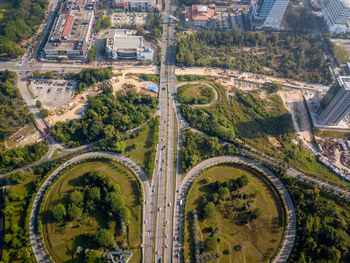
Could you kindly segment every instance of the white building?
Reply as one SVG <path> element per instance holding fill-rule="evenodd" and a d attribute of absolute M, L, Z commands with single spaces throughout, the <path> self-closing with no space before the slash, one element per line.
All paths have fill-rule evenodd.
<path fill-rule="evenodd" d="M 156 0 L 115 0 L 115 8 L 118 9 L 132 11 L 152 11 L 156 6 Z"/>
<path fill-rule="evenodd" d="M 350 32 L 348 21 L 350 18 L 350 4 L 349 0 L 328 0 L 330 1 L 326 2 L 324 7 L 323 14 L 323 18 L 329 32 L 334 33 L 345 33 Z"/>
<path fill-rule="evenodd" d="M 106 53 L 109 58 L 116 60 L 116 59 L 133 60 L 152 60 L 153 56 L 153 52 L 151 48 L 144 45 L 143 36 L 133 36 L 130 31 L 124 30 L 116 30 L 114 37 L 110 37 L 106 39 Z"/>
<path fill-rule="evenodd" d="M 283 18 L 289 2 L 289 0 L 258 0 L 258 2 L 254 1 L 252 2 L 251 7 L 249 11 L 248 16 L 252 28 L 261 29 L 279 29 L 281 25 L 281 22 Z"/>

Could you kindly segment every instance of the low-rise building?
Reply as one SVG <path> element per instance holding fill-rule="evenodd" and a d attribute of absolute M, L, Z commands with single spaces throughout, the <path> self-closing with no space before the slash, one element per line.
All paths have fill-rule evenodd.
<path fill-rule="evenodd" d="M 186 12 L 186 24 L 190 26 L 197 26 L 201 27 L 212 26 L 216 23 L 218 18 L 217 17 L 216 13 L 215 4 L 211 4 L 209 5 L 193 5 L 189 7 L 187 7 Z"/>
<path fill-rule="evenodd" d="M 156 6 L 156 0 L 115 0 L 114 5 L 115 8 L 117 9 L 131 11 L 152 11 Z"/>
<path fill-rule="evenodd" d="M 73 1 L 66 1 L 62 2 L 59 12 L 55 20 L 47 42 L 44 48 L 44 54 L 46 59 L 83 59 L 85 56 L 87 51 L 88 45 L 92 31 L 94 16 L 94 8 L 90 7 L 94 5 L 94 1 L 86 0 L 77 0 Z"/>
<path fill-rule="evenodd" d="M 151 48 L 147 47 L 142 36 L 136 36 L 132 35 L 130 31 L 124 30 L 116 30 L 114 36 L 106 38 L 106 53 L 108 58 L 115 60 L 152 60 L 153 56 L 153 52 Z"/>

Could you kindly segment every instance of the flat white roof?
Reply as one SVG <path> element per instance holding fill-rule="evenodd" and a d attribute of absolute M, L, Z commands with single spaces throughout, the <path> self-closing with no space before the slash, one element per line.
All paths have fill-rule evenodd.
<path fill-rule="evenodd" d="M 203 5 L 198 5 L 197 8 L 198 12 L 207 12 L 207 6 Z"/>
<path fill-rule="evenodd" d="M 116 36 L 114 40 L 114 49 L 135 49 L 142 48 L 142 36 Z"/>

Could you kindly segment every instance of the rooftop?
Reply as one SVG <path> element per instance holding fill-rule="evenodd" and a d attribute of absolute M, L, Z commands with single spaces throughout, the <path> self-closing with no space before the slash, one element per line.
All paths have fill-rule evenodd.
<path fill-rule="evenodd" d="M 155 4 L 156 1 L 154 0 L 115 0 L 115 3 L 122 3 L 126 2 L 135 3 L 140 3 L 144 2 L 153 3 Z"/>
<path fill-rule="evenodd" d="M 342 82 L 343 82 L 344 86 L 344 87 L 346 90 L 350 90 L 350 76 L 341 76 L 339 77 Z"/>
<path fill-rule="evenodd" d="M 188 17 L 190 21 L 201 20 L 203 21 L 204 19 L 205 21 L 212 20 L 217 20 L 215 8 L 215 4 L 210 4 L 209 6 L 207 5 L 193 5 L 187 9 L 187 17 Z"/>
<path fill-rule="evenodd" d="M 350 7 L 350 0 L 343 0 L 344 4 L 349 7 Z"/>
<path fill-rule="evenodd" d="M 142 48 L 142 36 L 127 36 L 123 37 L 116 37 L 115 39 L 114 46 L 118 49 L 135 49 Z"/>
<path fill-rule="evenodd" d="M 141 36 L 135 36 L 131 35 L 131 32 L 126 30 L 116 30 L 115 32 L 114 39 L 113 37 L 109 38 L 107 38 L 107 46 L 108 46 L 114 50 L 118 50 L 125 49 L 123 50 L 139 49 L 143 48 L 143 37 Z"/>
<path fill-rule="evenodd" d="M 60 12 L 57 17 L 54 24 L 49 37 L 49 40 L 46 45 L 45 49 L 67 50 L 71 50 L 76 49 L 79 43 L 77 42 L 84 42 L 88 37 L 89 27 L 94 15 L 92 10 L 85 9 L 82 5 L 91 3 L 88 0 L 78 0 L 74 2 L 65 2 L 61 7 Z"/>

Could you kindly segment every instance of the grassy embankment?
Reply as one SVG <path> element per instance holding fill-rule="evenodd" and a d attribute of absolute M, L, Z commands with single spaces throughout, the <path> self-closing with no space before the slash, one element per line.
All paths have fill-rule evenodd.
<path fill-rule="evenodd" d="M 194 109 L 186 105 L 182 105 L 182 113 L 189 122 L 191 126 L 212 136 L 216 136 L 225 141 L 233 141 L 238 138 L 253 146 L 262 152 L 281 160 L 299 169 L 303 172 L 310 175 L 343 187 L 350 188 L 350 184 L 335 174 L 323 165 L 313 156 L 307 152 L 295 134 L 292 121 L 290 114 L 284 105 L 281 98 L 274 92 L 270 93 L 262 89 L 245 92 L 238 89 L 233 89 L 234 96 L 230 96 L 230 101 L 228 102 L 225 95 L 225 87 L 217 83 L 213 82 L 210 84 L 215 85 L 220 97 L 224 98 L 211 107 L 203 109 Z"/>
<path fill-rule="evenodd" d="M 207 104 L 213 101 L 215 96 L 214 91 L 209 87 L 205 85 L 201 84 L 188 84 L 182 86 L 178 88 L 177 92 L 180 103 L 189 104 Z"/>
<path fill-rule="evenodd" d="M 109 161 L 97 161 L 95 162 L 89 162 L 76 166 L 60 177 L 51 190 L 45 202 L 45 211 L 50 211 L 53 207 L 57 203 L 75 189 L 79 189 L 83 174 L 93 170 L 100 171 L 114 182 L 121 186 L 122 193 L 128 207 L 131 212 L 130 221 L 126 236 L 121 234 L 116 236 L 115 241 L 120 242 L 124 239 L 128 240 L 128 245 L 133 255 L 133 262 L 141 262 L 140 240 L 141 226 L 141 199 L 137 181 L 128 169 L 115 162 Z M 85 212 L 81 219 L 64 224 L 56 222 L 51 219 L 50 213 L 44 213 L 43 218 L 43 232 L 47 249 L 56 262 L 72 262 L 73 258 L 72 254 L 75 252 L 77 245 L 94 249 L 99 249 L 97 245 L 93 243 L 88 243 L 84 240 L 79 239 L 80 235 L 89 233 L 96 234 L 100 228 L 110 228 L 107 219 L 103 217 L 103 213 L 98 211 L 86 214 Z"/>
<path fill-rule="evenodd" d="M 278 198 L 270 188 L 261 179 L 246 171 L 235 167 L 227 166 L 217 166 L 204 171 L 200 176 L 196 178 L 188 194 L 186 204 L 186 212 L 187 218 L 191 210 L 199 209 L 198 204 L 200 198 L 211 193 L 211 189 L 209 185 L 218 182 L 227 182 L 232 179 L 236 179 L 243 175 L 248 176 L 249 181 L 248 185 L 238 190 L 236 194 L 256 194 L 255 198 L 242 200 L 239 198 L 234 198 L 223 202 L 221 207 L 217 206 L 216 216 L 212 218 L 199 220 L 199 232 L 200 240 L 203 241 L 211 235 L 208 230 L 211 226 L 214 228 L 219 227 L 219 232 L 217 237 L 220 241 L 215 252 L 221 252 L 221 257 L 214 262 L 267 262 L 276 251 L 282 239 L 283 227 L 283 221 L 279 205 Z M 250 203 L 248 209 L 263 208 L 263 216 L 248 223 L 243 225 L 235 222 L 240 213 L 245 213 L 235 208 L 247 201 Z M 190 251 L 189 239 L 189 220 L 186 218 L 185 235 L 185 262 L 189 257 Z M 246 247 L 240 251 L 235 251 L 233 247 L 243 245 Z M 224 252 L 229 250 L 232 251 L 230 253 Z"/>

